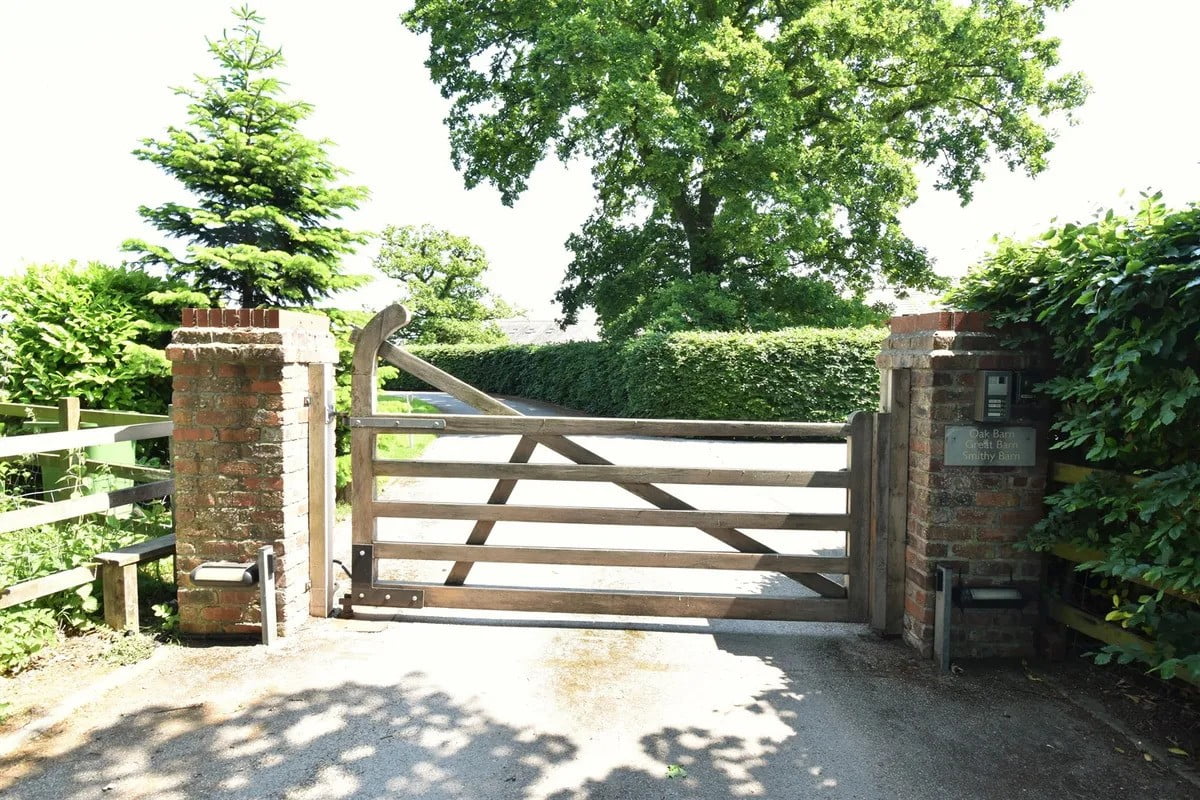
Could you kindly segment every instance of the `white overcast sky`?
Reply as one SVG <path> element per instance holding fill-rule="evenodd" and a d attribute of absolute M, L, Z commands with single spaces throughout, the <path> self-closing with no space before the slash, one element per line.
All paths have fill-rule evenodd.
<path fill-rule="evenodd" d="M 161 0 L 0 0 L 0 155 L 4 160 L 0 198 L 0 274 L 19 270 L 24 264 L 73 259 L 118 262 L 123 238 L 156 236 L 135 214 L 138 204 L 154 205 L 180 195 L 173 180 L 129 154 L 139 141 L 185 121 L 185 101 L 168 88 L 192 83 L 193 74 L 215 72 L 203 37 L 217 37 L 230 21 L 228 2 Z M 513 208 L 505 208 L 490 187 L 467 191 L 451 166 L 443 117 L 447 107 L 423 67 L 425 44 L 397 21 L 406 3 L 260 0 L 251 5 L 266 17 L 265 40 L 284 48 L 289 96 L 316 104 L 303 132 L 336 141 L 332 160 L 352 171 L 349 180 L 369 186 L 372 197 L 345 221 L 355 229 L 378 230 L 388 224 L 429 223 L 468 235 L 486 248 L 493 265 L 488 281 L 493 289 L 537 318 L 552 318 L 557 310 L 552 299 L 569 258 L 562 244 L 592 208 L 587 168 L 547 161 L 536 172 L 529 189 Z M 1127 206 L 1143 188 L 1161 189 L 1175 206 L 1200 199 L 1200 106 L 1196 94 L 1200 0 L 1078 0 L 1074 8 L 1052 19 L 1052 32 L 1062 38 L 1063 65 L 1085 71 L 1096 89 L 1073 127 L 1063 129 L 1049 169 L 1034 180 L 996 166 L 965 209 L 954 196 L 927 188 L 905 218 L 908 233 L 935 257 L 939 272 L 956 276 L 981 255 L 993 234 L 1033 235 L 1053 219 L 1078 219 L 1099 206 Z M 342 305 L 380 307 L 391 300 L 391 288 L 378 287 Z M 371 243 L 347 263 L 351 271 L 367 271 L 376 246 Z"/>

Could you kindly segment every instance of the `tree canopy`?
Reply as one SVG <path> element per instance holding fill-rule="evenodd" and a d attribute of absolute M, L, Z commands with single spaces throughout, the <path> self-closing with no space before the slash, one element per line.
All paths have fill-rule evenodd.
<path fill-rule="evenodd" d="M 368 195 L 364 187 L 333 185 L 346 171 L 331 164 L 326 151 L 330 141 L 309 139 L 296 128 L 312 111 L 311 104 L 283 99 L 283 84 L 270 73 L 284 64 L 282 50 L 263 44 L 259 28 L 264 19 L 244 6 L 234 11 L 237 26 L 207 46 L 222 71 L 214 77 L 198 77 L 195 87 L 174 90 L 190 99 L 187 127 L 170 127 L 164 139 L 146 139 L 134 154 L 175 178 L 196 198 L 196 206 L 170 202 L 154 207 L 140 206 L 139 214 L 170 237 L 189 241 L 185 255 L 176 255 L 168 248 L 134 239 L 126 242 L 123 249 L 140 254 L 139 265 L 163 265 L 170 276 L 183 279 L 214 303 L 228 297 L 247 307 L 309 304 L 337 291 L 362 284 L 363 278 L 341 274 L 339 263 L 366 236 L 329 224 Z"/>
<path fill-rule="evenodd" d="M 428 69 L 452 105 L 447 119 L 454 162 L 469 186 L 491 182 L 510 204 L 526 189 L 531 170 L 551 151 L 562 161 L 585 156 L 592 164 L 597 203 L 594 214 L 567 243 L 575 256 L 558 296 L 570 321 L 583 306 L 594 305 L 606 330 L 652 328 L 661 308 L 676 307 L 701 327 L 770 327 L 813 308 L 796 305 L 806 281 L 825 280 L 837 291 L 859 292 L 881 284 L 927 288 L 936 282 L 926 254 L 901 231 L 898 213 L 916 199 L 916 165 L 934 165 L 939 187 L 956 191 L 965 203 L 990 157 L 1036 174 L 1053 144 L 1044 116 L 1080 105 L 1087 90 L 1079 74 L 1053 75 L 1059 43 L 1043 34 L 1045 12 L 1067 6 L 1069 0 L 652 0 L 580 0 L 559 4 L 530 0 L 418 0 L 404 19 L 412 29 L 430 35 Z"/>
<path fill-rule="evenodd" d="M 389 226 L 383 230 L 381 249 L 373 265 L 386 275 L 404 282 L 407 293 L 405 303 L 414 317 L 400 332 L 401 336 L 415 342 L 451 344 L 499 342 L 507 338 L 491 320 L 514 316 L 515 310 L 501 299 L 492 297 L 480 278 L 489 266 L 484 250 L 467 237 L 427 226 Z"/>

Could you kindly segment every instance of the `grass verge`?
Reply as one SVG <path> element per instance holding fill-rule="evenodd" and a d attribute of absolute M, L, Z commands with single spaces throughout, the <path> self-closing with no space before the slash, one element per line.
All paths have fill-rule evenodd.
<path fill-rule="evenodd" d="M 407 460 L 419 458 L 426 447 L 436 439 L 435 434 L 421 434 L 405 433 L 403 434 L 381 434 L 377 439 L 377 457 L 385 459 Z M 405 414 L 409 413 L 436 414 L 440 411 L 433 405 L 418 399 L 389 396 L 378 398 L 378 412 L 388 414 Z"/>

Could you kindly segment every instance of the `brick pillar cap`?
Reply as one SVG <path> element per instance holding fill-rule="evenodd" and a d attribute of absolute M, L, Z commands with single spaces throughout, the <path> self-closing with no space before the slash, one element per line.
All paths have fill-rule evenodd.
<path fill-rule="evenodd" d="M 327 331 L 329 326 L 328 319 L 322 315 L 272 309 L 199 309 L 189 308 L 182 311 L 182 327 L 238 328 L 298 329 L 316 331 Z"/>
<path fill-rule="evenodd" d="M 906 315 L 892 317 L 889 322 L 890 329 L 893 334 L 932 331 L 977 332 L 990 332 L 991 315 L 985 312 L 939 311 L 918 314 Z"/>

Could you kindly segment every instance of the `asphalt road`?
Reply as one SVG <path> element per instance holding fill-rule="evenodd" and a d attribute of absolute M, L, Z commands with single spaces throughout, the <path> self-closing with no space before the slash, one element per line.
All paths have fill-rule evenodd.
<path fill-rule="evenodd" d="M 970 665 L 962 675 L 942 679 L 898 644 L 877 641 L 860 631 L 809 624 L 779 625 L 771 634 L 694 631 L 335 620 L 316 620 L 271 651 L 260 646 L 171 648 L 133 679 L 79 709 L 62 725 L 0 761 L 0 795 L 9 800 L 273 798 L 419 798 L 423 800 L 723 800 L 736 797 L 999 800 L 1011 798 L 1174 800 L 1195 797 L 1194 787 L 1179 781 L 1018 669 L 993 670 Z"/>

